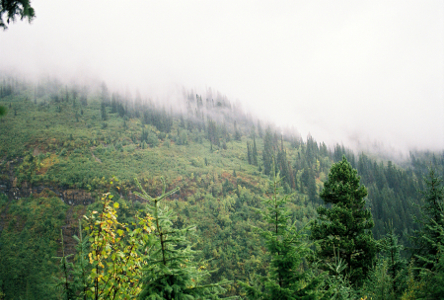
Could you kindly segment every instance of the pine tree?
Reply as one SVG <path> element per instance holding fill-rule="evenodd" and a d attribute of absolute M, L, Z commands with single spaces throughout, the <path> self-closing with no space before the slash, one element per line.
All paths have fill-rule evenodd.
<path fill-rule="evenodd" d="M 312 224 L 311 239 L 319 242 L 319 247 L 317 250 L 317 257 L 326 264 L 335 256 L 334 251 L 338 251 L 339 258 L 343 258 L 347 265 L 347 273 L 353 285 L 360 284 L 364 280 L 374 264 L 376 255 L 380 247 L 378 242 L 374 240 L 371 230 L 374 226 L 371 212 L 365 208 L 365 198 L 367 195 L 367 189 L 362 185 L 360 185 L 360 177 L 343 155 L 342 161 L 332 165 L 327 181 L 320 195 L 326 204 L 332 205 L 330 208 L 322 206 L 317 209 L 319 216 Z"/>
<path fill-rule="evenodd" d="M 247 155 L 248 163 L 251 164 L 252 164 L 252 156 L 250 146 L 250 144 L 247 140 Z"/>
<path fill-rule="evenodd" d="M 405 268 L 406 264 L 405 260 L 401 256 L 401 251 L 405 248 L 398 243 L 398 236 L 394 233 L 393 222 L 389 222 L 386 228 L 387 231 L 385 239 L 383 241 L 383 252 L 387 258 L 388 262 L 388 272 L 392 284 L 391 289 L 393 295 L 398 294 L 399 284 L 399 273 Z"/>
<path fill-rule="evenodd" d="M 253 137 L 253 144 L 252 157 L 253 163 L 256 167 L 258 165 L 257 154 L 258 156 L 256 142 L 255 137 Z"/>
<path fill-rule="evenodd" d="M 282 181 L 278 173 L 270 183 L 273 193 L 272 197 L 265 201 L 266 210 L 262 212 L 263 220 L 268 224 L 267 229 L 256 228 L 264 239 L 269 254 L 271 258 L 269 276 L 262 277 L 253 285 L 245 283 L 241 283 L 247 293 L 247 298 L 252 299 L 318 299 L 320 295 L 320 286 L 322 283 L 321 277 L 315 277 L 311 269 L 305 270 L 302 265 L 306 258 L 311 252 L 310 248 L 302 231 L 296 229 L 296 225 L 290 221 L 290 213 L 286 205 L 288 201 L 289 195 L 280 196 L 282 189 L 280 185 Z"/>
<path fill-rule="evenodd" d="M 273 162 L 273 153 L 274 155 L 273 146 L 273 138 L 272 133 L 270 128 L 267 128 L 264 139 L 263 161 L 264 167 L 264 172 L 266 175 L 270 175 L 271 170 Z"/>
<path fill-rule="evenodd" d="M 235 139 L 235 140 L 240 141 L 241 139 L 241 134 L 237 127 L 236 120 L 234 123 Z"/>
<path fill-rule="evenodd" d="M 7 110 L 5 106 L 0 106 L 0 117 L 4 116 L 5 114 L 6 116 Z"/>
<path fill-rule="evenodd" d="M 423 193 L 423 204 L 421 208 L 421 218 L 415 221 L 421 225 L 421 229 L 415 232 L 413 239 L 416 247 L 413 252 L 414 256 L 418 258 L 417 264 L 428 269 L 432 269 L 439 257 L 438 252 L 439 236 L 438 231 L 434 229 L 437 226 L 444 227 L 444 221 L 443 217 L 444 209 L 444 187 L 442 183 L 442 179 L 436 174 L 436 170 L 433 168 L 429 168 L 429 174 L 423 179 L 426 185 L 426 189 Z"/>
<path fill-rule="evenodd" d="M 106 106 L 104 101 L 102 101 L 101 104 L 101 117 L 103 121 L 105 121 L 109 118 L 108 117 L 106 109 Z"/>
<path fill-rule="evenodd" d="M 258 134 L 261 139 L 263 136 L 263 131 L 259 120 L 258 122 L 258 126 L 257 124 L 258 130 Z"/>
<path fill-rule="evenodd" d="M 142 193 L 135 192 L 136 195 L 145 200 L 148 201 L 153 218 L 155 239 L 150 240 L 148 246 L 150 254 L 144 272 L 142 291 L 139 297 L 141 299 L 216 299 L 223 290 L 219 283 L 211 284 L 204 282 L 209 275 L 209 272 L 202 266 L 199 267 L 195 260 L 196 251 L 191 249 L 191 243 L 187 236 L 194 233 L 196 227 L 192 226 L 181 229 L 174 228 L 172 223 L 175 213 L 166 206 L 160 207 L 160 202 L 179 190 L 179 187 L 166 193 L 166 185 L 162 177 L 163 187 L 162 194 L 155 198 L 150 197 L 135 178 L 135 183 Z"/>

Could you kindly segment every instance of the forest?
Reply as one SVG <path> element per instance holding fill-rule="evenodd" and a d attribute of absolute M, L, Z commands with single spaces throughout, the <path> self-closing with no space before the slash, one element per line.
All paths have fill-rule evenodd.
<path fill-rule="evenodd" d="M 377 153 L 357 152 L 341 144 L 331 146 L 315 140 L 311 135 L 305 137 L 256 118 L 236 105 L 221 93 L 210 89 L 204 92 L 183 89 L 181 102 L 172 104 L 112 89 L 104 83 L 68 83 L 49 77 L 33 81 L 17 76 L 0 73 L 0 244 L 0 299 L 363 299 L 442 299 L 444 294 L 444 190 L 442 179 L 444 172 L 444 152 L 410 151 L 408 157 L 390 160 Z"/>

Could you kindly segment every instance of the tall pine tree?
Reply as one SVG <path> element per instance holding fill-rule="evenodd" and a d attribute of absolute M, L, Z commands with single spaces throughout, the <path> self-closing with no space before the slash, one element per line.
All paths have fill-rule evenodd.
<path fill-rule="evenodd" d="M 332 165 L 327 182 L 326 182 L 320 196 L 329 207 L 322 206 L 317 209 L 319 216 L 312 224 L 311 239 L 318 242 L 317 257 L 326 264 L 332 261 L 335 257 L 335 252 L 347 263 L 347 269 L 346 273 L 349 277 L 352 284 L 360 284 L 364 280 L 374 264 L 376 256 L 379 250 L 379 244 L 373 237 L 371 230 L 374 226 L 371 212 L 365 208 L 365 198 L 367 195 L 367 190 L 364 186 L 360 184 L 360 177 L 343 155 L 342 161 Z"/>

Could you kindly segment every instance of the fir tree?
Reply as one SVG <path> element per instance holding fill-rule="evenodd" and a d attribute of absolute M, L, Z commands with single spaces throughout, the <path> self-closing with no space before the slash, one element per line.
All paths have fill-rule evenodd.
<path fill-rule="evenodd" d="M 267 128 L 264 139 L 263 161 L 264 167 L 264 172 L 266 175 L 270 175 L 271 170 L 273 161 L 273 138 L 272 133 L 270 128 Z"/>
<path fill-rule="evenodd" d="M 253 164 L 257 166 L 258 165 L 257 154 L 258 156 L 257 150 L 256 141 L 254 136 L 253 139 L 253 145 L 252 156 Z"/>
<path fill-rule="evenodd" d="M 383 252 L 387 258 L 388 262 L 388 272 L 392 284 L 391 287 L 392 294 L 394 295 L 398 294 L 399 287 L 400 281 L 399 275 L 402 270 L 406 267 L 406 262 L 401 256 L 401 251 L 405 248 L 398 243 L 398 236 L 394 233 L 393 222 L 389 222 L 386 228 L 387 232 L 385 239 L 383 241 Z"/>
<path fill-rule="evenodd" d="M 197 252 L 191 249 L 191 243 L 187 236 L 194 233 L 196 227 L 190 226 L 182 229 L 178 229 L 173 227 L 174 212 L 166 206 L 160 207 L 160 202 L 180 189 L 177 188 L 166 193 L 166 185 L 162 177 L 163 185 L 162 194 L 155 198 L 150 197 L 137 180 L 134 181 L 142 193 L 134 192 L 142 199 L 148 201 L 153 218 L 155 239 L 150 240 L 148 246 L 150 254 L 144 273 L 142 291 L 139 297 L 141 299 L 218 299 L 217 295 L 223 291 L 220 284 L 208 284 L 204 281 L 209 276 L 209 272 L 202 267 L 198 266 L 194 259 Z"/>
<path fill-rule="evenodd" d="M 248 164 L 252 164 L 252 156 L 250 146 L 250 144 L 247 140 L 247 156 Z"/>
<path fill-rule="evenodd" d="M 320 195 L 326 204 L 332 205 L 330 208 L 322 206 L 317 209 L 319 216 L 313 223 L 311 230 L 311 239 L 319 242 L 319 247 L 317 250 L 317 257 L 326 264 L 335 256 L 335 248 L 338 252 L 338 256 L 346 261 L 347 267 L 347 273 L 353 285 L 360 284 L 367 276 L 374 264 L 377 253 L 379 249 L 379 243 L 374 240 L 371 230 L 374 226 L 371 212 L 365 208 L 365 198 L 367 195 L 367 190 L 364 186 L 360 184 L 360 177 L 343 155 L 342 161 L 332 165 L 327 181 Z"/>
<path fill-rule="evenodd" d="M 438 258 L 439 231 L 433 229 L 437 226 L 444 227 L 444 221 L 443 217 L 444 209 L 444 187 L 442 183 L 442 179 L 436 174 L 436 170 L 430 167 L 428 175 L 423 179 L 426 185 L 426 189 L 423 193 L 423 204 L 421 208 L 421 218 L 415 221 L 421 225 L 421 229 L 415 232 L 413 239 L 416 247 L 413 252 L 415 257 L 419 258 L 417 264 L 428 269 L 432 269 Z"/>
<path fill-rule="evenodd" d="M 106 106 L 104 101 L 102 101 L 101 106 L 101 117 L 103 121 L 105 121 L 109 118 L 108 117 L 106 109 Z"/>
<path fill-rule="evenodd" d="M 6 116 L 7 110 L 5 106 L 0 106 L 0 117 L 3 117 L 5 114 Z"/>
<path fill-rule="evenodd" d="M 311 251 L 304 235 L 301 230 L 297 230 L 295 224 L 290 222 L 290 213 L 286 205 L 288 201 L 289 195 L 281 196 L 282 188 L 280 187 L 281 181 L 278 173 L 270 183 L 272 188 L 273 194 L 271 198 L 265 201 L 266 210 L 262 214 L 263 219 L 268 225 L 268 229 L 257 229 L 264 239 L 268 253 L 271 258 L 269 276 L 262 277 L 253 285 L 241 283 L 247 293 L 248 299 L 318 299 L 320 295 L 319 291 L 322 281 L 320 277 L 315 277 L 311 270 L 304 270 L 303 264 L 305 257 L 311 253 Z"/>

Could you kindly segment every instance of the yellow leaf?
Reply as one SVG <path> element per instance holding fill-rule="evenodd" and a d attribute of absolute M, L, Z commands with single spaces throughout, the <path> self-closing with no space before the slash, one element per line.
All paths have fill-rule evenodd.
<path fill-rule="evenodd" d="M 115 207 L 113 208 L 117 208 L 115 209 L 119 208 L 119 203 L 115 202 L 113 206 Z"/>

